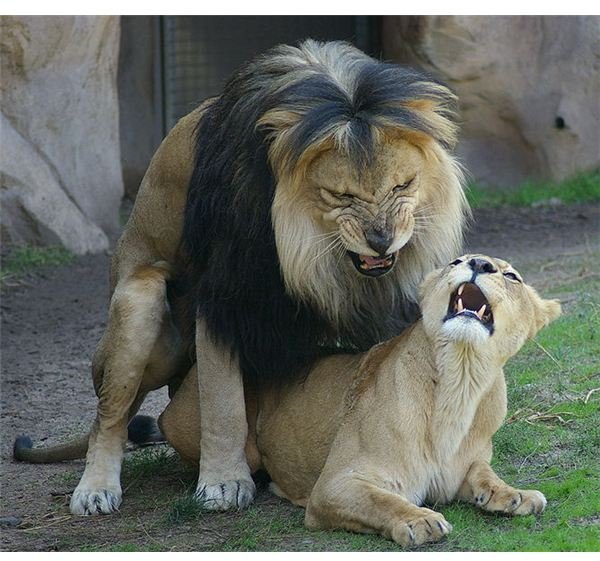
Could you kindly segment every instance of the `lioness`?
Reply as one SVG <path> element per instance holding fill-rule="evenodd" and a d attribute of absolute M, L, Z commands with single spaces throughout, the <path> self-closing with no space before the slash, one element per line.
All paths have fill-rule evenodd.
<path fill-rule="evenodd" d="M 250 423 L 255 429 L 255 442 L 249 441 L 246 449 L 255 469 L 262 465 L 272 477 L 272 491 L 306 508 L 305 523 L 309 528 L 342 528 L 359 532 L 377 532 L 405 546 L 440 540 L 452 528 L 442 515 L 421 505 L 459 500 L 468 501 L 482 509 L 516 515 L 542 512 L 547 502 L 541 492 L 515 489 L 501 480 L 490 467 L 493 434 L 499 429 L 506 412 L 506 389 L 502 366 L 525 342 L 561 313 L 558 301 L 542 299 L 506 261 L 481 255 L 466 255 L 427 276 L 420 289 L 423 318 L 408 331 L 358 356 L 340 355 L 320 360 L 303 383 L 281 390 L 272 390 L 258 395 L 258 416 Z M 195 375 L 189 375 L 159 420 L 163 433 L 184 458 L 197 463 L 200 422 Z"/>

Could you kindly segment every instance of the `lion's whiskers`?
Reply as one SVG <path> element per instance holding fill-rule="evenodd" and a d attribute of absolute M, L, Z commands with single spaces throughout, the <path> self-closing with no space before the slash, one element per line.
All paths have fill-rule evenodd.
<path fill-rule="evenodd" d="M 346 253 L 346 249 L 345 245 L 342 243 L 337 246 L 336 251 L 338 251 L 338 255 L 336 261 L 336 268 L 340 263 L 342 259 Z"/>
<path fill-rule="evenodd" d="M 342 241 L 338 233 L 336 231 L 336 237 L 323 249 L 312 258 L 308 266 L 312 266 L 316 260 L 322 257 L 331 251 L 335 250 Z"/>
<path fill-rule="evenodd" d="M 434 206 L 437 206 L 432 203 L 419 207 L 413 210 L 413 212 L 412 212 L 414 216 L 420 215 L 426 212 L 430 209 L 436 207 Z"/>
<path fill-rule="evenodd" d="M 329 238 L 336 237 L 334 236 L 339 236 L 339 232 L 335 231 L 331 231 L 333 232 L 321 233 L 317 234 L 306 237 L 301 240 L 301 243 L 310 241 L 314 241 L 318 240 L 320 241 L 324 241 Z"/>

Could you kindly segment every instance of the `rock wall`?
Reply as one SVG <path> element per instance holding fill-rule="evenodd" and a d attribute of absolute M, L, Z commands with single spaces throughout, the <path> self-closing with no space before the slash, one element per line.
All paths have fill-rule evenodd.
<path fill-rule="evenodd" d="M 600 16 L 401 16 L 384 18 L 383 31 L 384 53 L 386 58 L 427 68 L 445 81 L 459 94 L 463 127 L 458 154 L 474 178 L 485 184 L 511 187 L 529 178 L 561 180 L 583 170 L 600 168 Z"/>
<path fill-rule="evenodd" d="M 118 103 L 116 83 L 119 42 L 119 17 L 79 16 L 67 17 L 31 16 L 27 17 L 2 17 L 0 21 L 0 144 L 0 192 L 2 236 L 4 242 L 43 244 L 61 244 L 78 254 L 101 251 L 108 248 L 110 239 L 119 231 L 119 208 L 123 193 L 120 159 Z"/>

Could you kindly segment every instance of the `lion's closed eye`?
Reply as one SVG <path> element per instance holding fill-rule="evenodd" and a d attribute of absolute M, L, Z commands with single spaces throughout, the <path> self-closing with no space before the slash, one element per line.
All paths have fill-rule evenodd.
<path fill-rule="evenodd" d="M 392 191 L 395 193 L 400 193 L 406 190 L 413 184 L 416 177 L 415 175 L 413 178 L 401 184 L 395 185 Z"/>

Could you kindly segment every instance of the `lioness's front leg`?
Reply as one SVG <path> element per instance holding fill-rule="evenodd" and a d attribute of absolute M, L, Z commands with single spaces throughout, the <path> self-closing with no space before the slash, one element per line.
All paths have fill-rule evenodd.
<path fill-rule="evenodd" d="M 247 463 L 244 449 L 248 430 L 247 426 L 242 378 L 237 358 L 233 356 L 230 350 L 216 343 L 207 331 L 204 320 L 199 319 L 196 324 L 196 344 L 198 379 L 199 403 L 202 416 L 200 447 L 199 477 L 196 495 L 206 508 L 212 510 L 224 510 L 235 507 L 244 508 L 252 502 L 255 494 L 255 486 Z"/>
<path fill-rule="evenodd" d="M 535 490 L 519 490 L 510 486 L 500 479 L 487 462 L 483 461 L 476 461 L 471 465 L 459 492 L 459 499 L 470 502 L 484 510 L 494 512 L 500 512 L 512 515 L 519 515 L 538 514 L 543 511 L 547 503 L 543 494 Z"/>
<path fill-rule="evenodd" d="M 406 547 L 414 546 L 440 540 L 453 529 L 441 513 L 415 505 L 400 494 L 393 492 L 374 482 L 368 477 L 359 473 L 323 479 L 322 474 L 310 495 L 305 517 L 305 526 L 315 529 L 328 529 L 341 528 L 357 532 L 370 533 L 374 531 Z"/>

